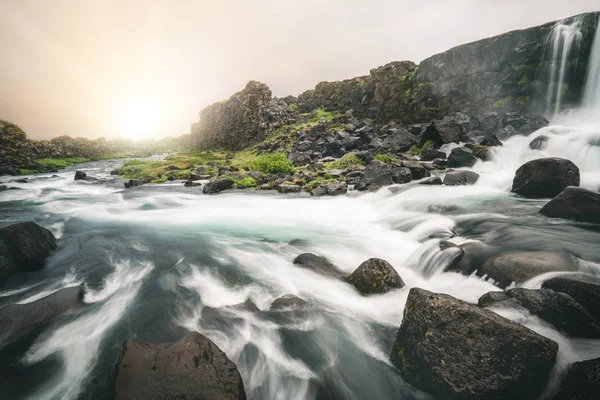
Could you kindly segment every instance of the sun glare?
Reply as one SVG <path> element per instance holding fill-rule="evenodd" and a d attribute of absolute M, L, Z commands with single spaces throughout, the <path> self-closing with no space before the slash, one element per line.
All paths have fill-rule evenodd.
<path fill-rule="evenodd" d="M 158 132 L 160 120 L 160 110 L 157 104 L 149 99 L 138 98 L 131 100 L 121 108 L 119 124 L 119 128 L 122 136 L 126 138 L 135 139 L 142 139 L 156 136 Z"/>

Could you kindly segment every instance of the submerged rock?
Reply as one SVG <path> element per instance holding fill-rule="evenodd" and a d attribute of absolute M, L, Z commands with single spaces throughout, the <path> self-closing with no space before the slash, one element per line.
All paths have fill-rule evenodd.
<path fill-rule="evenodd" d="M 289 309 L 295 309 L 303 306 L 307 304 L 307 301 L 298 297 L 298 296 L 291 294 L 287 294 L 274 300 L 270 306 L 270 310 L 275 311 L 279 311 Z"/>
<path fill-rule="evenodd" d="M 600 322 L 600 279 L 586 275 L 578 274 L 552 278 L 543 283 L 542 287 L 567 294 L 577 301 L 580 305 L 594 317 L 596 321 Z"/>
<path fill-rule="evenodd" d="M 56 240 L 51 232 L 31 221 L 13 224 L 0 229 L 0 280 L 18 272 L 37 269 L 42 266 L 47 256 L 57 248 Z"/>
<path fill-rule="evenodd" d="M 559 195 L 548 202 L 539 212 L 549 217 L 569 219 L 583 222 L 600 223 L 600 193 L 593 192 L 585 189 L 570 186 L 563 190 Z"/>
<path fill-rule="evenodd" d="M 442 179 L 441 178 L 437 176 L 432 176 L 434 177 L 429 178 L 424 181 L 420 182 L 420 184 L 425 185 L 442 185 L 443 183 Z"/>
<path fill-rule="evenodd" d="M 447 295 L 434 293 L 414 287 L 410 292 L 406 303 L 405 314 L 389 358 L 407 382 L 441 399 L 465 399 L 536 398 L 543 390 L 556 359 L 558 348 L 556 343 L 518 324 L 508 320 L 492 312 L 472 305 Z"/>
<path fill-rule="evenodd" d="M 86 180 L 87 176 L 85 172 L 81 171 L 76 171 L 75 173 L 74 180 Z"/>
<path fill-rule="evenodd" d="M 457 170 L 449 170 L 446 174 L 444 178 L 443 183 L 448 186 L 468 185 L 472 185 L 477 182 L 479 178 L 479 174 L 471 171 L 465 170 L 455 171 Z"/>
<path fill-rule="evenodd" d="M 246 399 L 243 382 L 236 365 L 209 339 L 197 332 L 187 334 L 177 342 L 156 344 L 152 343 L 142 343 L 132 340 L 126 341 L 123 345 L 115 367 L 114 391 L 116 400 L 143 399 L 198 399 L 239 400 Z"/>
<path fill-rule="evenodd" d="M 478 303 L 480 307 L 498 306 L 521 307 L 551 324 L 559 330 L 570 336 L 585 338 L 600 338 L 600 327 L 595 319 L 579 304 L 570 296 L 566 294 L 547 289 L 534 290 L 521 288 L 517 288 L 502 292 L 491 292 L 484 295 L 480 298 Z"/>
<path fill-rule="evenodd" d="M 327 258 L 310 253 L 303 253 L 298 256 L 294 259 L 293 264 L 300 266 L 304 268 L 310 269 L 318 273 L 331 276 L 338 278 L 343 278 L 347 275 L 330 262 Z"/>
<path fill-rule="evenodd" d="M 541 150 L 545 148 L 549 139 L 548 137 L 544 135 L 540 135 L 534 139 L 529 143 L 529 148 L 533 150 Z"/>
<path fill-rule="evenodd" d="M 124 183 L 125 188 L 129 189 L 130 188 L 140 186 L 144 184 L 144 182 L 140 180 L 134 179 L 130 179 L 129 181 Z"/>
<path fill-rule="evenodd" d="M 320 196 L 331 196 L 342 195 L 347 193 L 347 182 L 333 182 L 327 184 L 321 185 L 314 189 L 311 193 L 311 195 L 319 197 Z"/>
<path fill-rule="evenodd" d="M 560 158 L 544 158 L 527 162 L 520 167 L 516 172 L 513 182 L 512 191 L 522 196 L 530 198 L 544 198 L 553 197 L 557 195 L 569 186 L 579 186 L 580 180 L 580 174 L 578 168 L 572 161 Z"/>
<path fill-rule="evenodd" d="M 206 183 L 203 189 L 203 194 L 216 194 L 222 191 L 233 188 L 234 181 L 230 179 L 216 179 L 212 181 L 207 183 Z"/>
<path fill-rule="evenodd" d="M 346 278 L 346 281 L 354 286 L 362 295 L 381 294 L 386 293 L 393 290 L 403 288 L 405 284 L 394 268 L 385 260 L 377 258 L 371 258 L 362 263 L 351 275 Z"/>
<path fill-rule="evenodd" d="M 562 382 L 558 391 L 552 400 L 596 400 L 600 392 L 600 358 L 573 363 L 569 368 L 566 376 Z"/>

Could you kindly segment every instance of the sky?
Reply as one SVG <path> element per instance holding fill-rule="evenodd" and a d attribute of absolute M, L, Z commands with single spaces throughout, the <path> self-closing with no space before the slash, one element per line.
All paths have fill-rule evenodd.
<path fill-rule="evenodd" d="M 598 0 L 320 0 L 32 0 L 0 0 L 0 118 L 18 124 L 33 139 L 46 139 L 62 135 L 108 138 L 177 135 L 187 133 L 203 107 L 226 98 L 243 88 L 250 79 L 267 83 L 275 96 L 296 95 L 324 80 L 340 80 L 368 74 L 370 69 L 397 60 L 419 61 L 457 45 L 516 29 L 522 29 L 588 11 L 600 11 Z"/>

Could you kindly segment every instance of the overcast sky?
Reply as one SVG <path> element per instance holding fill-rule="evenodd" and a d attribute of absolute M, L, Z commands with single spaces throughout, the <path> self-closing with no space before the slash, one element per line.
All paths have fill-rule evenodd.
<path fill-rule="evenodd" d="M 416 62 L 457 45 L 511 30 L 525 28 L 580 13 L 600 9 L 598 0 L 313 0 L 223 0 L 203 1 L 181 0 L 0 0 L 0 118 L 17 123 L 33 138 L 46 138 L 62 135 L 97 137 L 114 137 L 135 126 L 141 126 L 161 135 L 176 135 L 188 132 L 190 123 L 197 120 L 199 110 L 210 103 L 227 98 L 252 79 L 266 82 L 277 96 L 296 95 L 323 80 L 337 80 L 367 74 L 371 68 L 396 60 L 412 60 Z"/>

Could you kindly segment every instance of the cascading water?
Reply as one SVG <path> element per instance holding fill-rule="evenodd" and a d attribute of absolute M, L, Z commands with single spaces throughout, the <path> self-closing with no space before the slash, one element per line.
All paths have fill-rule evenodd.
<path fill-rule="evenodd" d="M 582 34 L 580 30 L 582 22 L 582 17 L 578 17 L 566 24 L 565 20 L 558 22 L 552 29 L 547 39 L 546 44 L 547 49 L 544 53 L 550 55 L 551 68 L 547 93 L 547 103 L 546 110 L 547 114 L 556 116 L 560 112 L 564 88 L 563 88 L 569 57 L 574 53 L 576 54 L 579 50 L 581 42 Z"/>
<path fill-rule="evenodd" d="M 584 93 L 583 106 L 586 109 L 594 111 L 600 114 L 600 16 L 596 28 L 596 32 L 592 48 L 592 51 L 588 63 L 588 69 Z"/>

